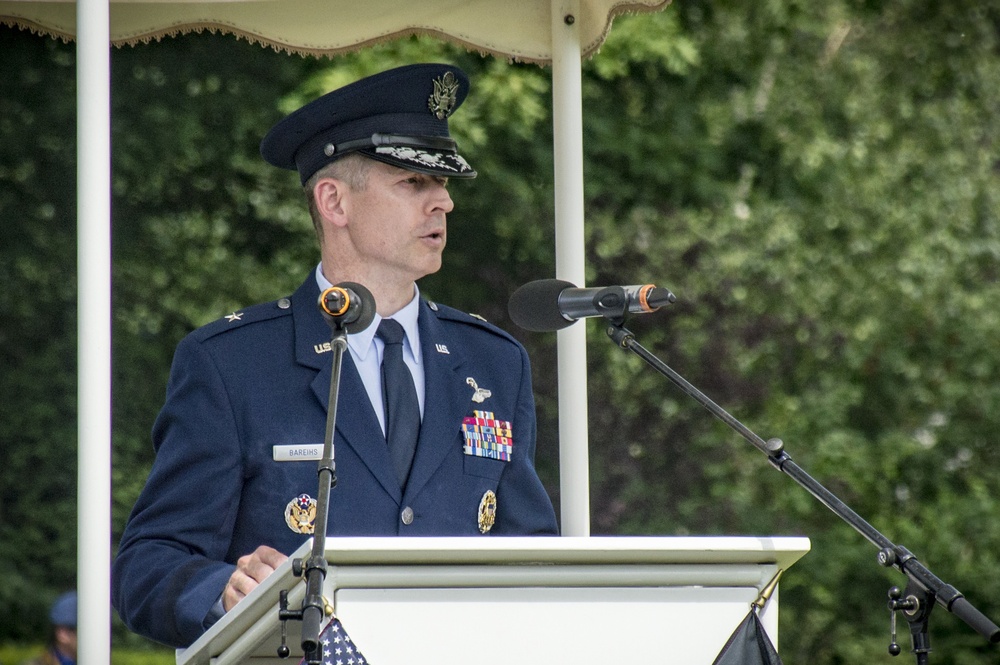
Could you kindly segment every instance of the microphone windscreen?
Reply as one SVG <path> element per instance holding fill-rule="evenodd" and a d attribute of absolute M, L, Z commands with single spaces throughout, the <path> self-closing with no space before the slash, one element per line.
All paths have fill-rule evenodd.
<path fill-rule="evenodd" d="M 562 317 L 558 303 L 558 297 L 566 288 L 576 288 L 571 282 L 555 279 L 545 279 L 530 282 L 517 289 L 509 299 L 508 312 L 514 323 L 520 327 L 533 332 L 546 332 L 560 330 L 575 322 Z"/>
<path fill-rule="evenodd" d="M 350 282 L 341 282 L 337 286 L 347 289 L 355 294 L 360 301 L 360 310 L 355 321 L 344 326 L 344 328 L 348 334 L 354 334 L 365 330 L 372 322 L 376 313 L 376 303 L 373 294 L 364 286 L 358 283 Z"/>
<path fill-rule="evenodd" d="M 665 288 L 654 286 L 648 293 L 646 298 L 648 307 L 653 311 L 671 303 L 675 302 L 676 298 L 672 292 Z"/>

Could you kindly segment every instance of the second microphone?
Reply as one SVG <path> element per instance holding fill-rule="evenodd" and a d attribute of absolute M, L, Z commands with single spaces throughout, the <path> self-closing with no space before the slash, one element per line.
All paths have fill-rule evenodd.
<path fill-rule="evenodd" d="M 648 313 L 675 301 L 675 296 L 667 289 L 650 284 L 640 285 L 579 288 L 567 281 L 556 279 L 545 279 L 527 283 L 512 294 L 508 304 L 508 311 L 515 324 L 529 331 L 546 332 L 559 330 L 570 325 L 579 319 L 599 316 L 611 319 L 621 319 L 628 313 Z"/>

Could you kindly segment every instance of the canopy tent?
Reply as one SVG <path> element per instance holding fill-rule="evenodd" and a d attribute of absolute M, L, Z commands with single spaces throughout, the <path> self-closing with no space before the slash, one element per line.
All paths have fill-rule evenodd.
<path fill-rule="evenodd" d="M 210 2 L 191 0 L 110 0 L 110 42 L 115 45 L 132 44 L 203 29 L 218 30 L 292 52 L 329 56 L 409 34 L 430 34 L 477 51 L 522 62 L 550 65 L 554 59 L 555 42 L 551 28 L 551 16 L 559 20 L 571 14 L 581 56 L 592 55 L 603 43 L 615 16 L 628 12 L 658 10 L 670 0 L 580 0 L 575 3 L 555 4 L 547 0 L 439 0 L 407 3 L 396 0 L 368 0 L 363 3 L 349 3 L 332 0 L 221 0 Z M 0 21 L 67 40 L 76 35 L 76 3 L 41 0 L 0 1 Z"/>
<path fill-rule="evenodd" d="M 81 608 L 79 624 L 81 662 L 111 662 L 108 636 L 111 540 L 111 358 L 110 123 L 109 44 L 137 44 L 187 32 L 207 30 L 228 33 L 284 51 L 312 55 L 333 55 L 411 34 L 429 34 L 485 54 L 552 67 L 555 183 L 556 277 L 580 285 L 584 285 L 584 235 L 581 60 L 597 51 L 618 14 L 661 10 L 670 0 L 369 0 L 363 4 L 350 0 L 219 0 L 215 2 L 176 0 L 81 0 L 77 3 L 40 0 L 0 0 L 0 23 L 67 40 L 77 40 L 78 176 L 78 393 L 79 469 L 78 510 L 79 548 L 78 573 Z M 566 536 L 589 536 L 589 486 L 585 326 L 574 326 L 558 332 L 558 353 L 561 528 Z"/>

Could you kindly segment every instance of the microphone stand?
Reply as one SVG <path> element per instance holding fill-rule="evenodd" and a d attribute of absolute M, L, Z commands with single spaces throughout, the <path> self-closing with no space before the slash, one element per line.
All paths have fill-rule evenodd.
<path fill-rule="evenodd" d="M 888 607 L 891 613 L 891 641 L 888 652 L 894 656 L 900 653 L 895 634 L 896 612 L 902 611 L 909 625 L 912 647 L 918 665 L 926 665 L 929 661 L 930 643 L 928 626 L 930 614 L 935 602 L 959 617 L 991 643 L 1000 642 L 1000 628 L 965 599 L 957 589 L 939 579 L 908 550 L 891 542 L 832 493 L 793 462 L 780 439 L 774 438 L 765 441 L 718 405 L 637 342 L 633 333 L 623 327 L 624 316 L 605 316 L 609 323 L 606 333 L 619 347 L 632 352 L 662 374 L 766 455 L 772 466 L 789 476 L 879 549 L 877 560 L 881 566 L 895 568 L 907 577 L 907 585 L 903 591 L 894 586 L 889 591 Z"/>
<path fill-rule="evenodd" d="M 306 560 L 298 559 L 293 560 L 293 571 L 296 576 L 305 578 L 306 590 L 300 610 L 288 610 L 287 591 L 281 591 L 279 601 L 279 619 L 282 623 L 281 638 L 278 654 L 281 658 L 287 658 L 290 652 L 286 644 L 286 621 L 290 619 L 302 621 L 301 644 L 308 665 L 321 665 L 321 653 L 318 643 L 322 620 L 325 615 L 325 604 L 322 593 L 327 570 L 325 547 L 329 510 L 330 492 L 337 482 L 336 478 L 334 454 L 334 439 L 342 361 L 347 345 L 347 329 L 340 320 L 328 319 L 332 330 L 331 349 L 333 354 L 327 418 L 322 457 L 318 465 L 319 482 L 316 514 L 312 547 L 310 555 Z"/>

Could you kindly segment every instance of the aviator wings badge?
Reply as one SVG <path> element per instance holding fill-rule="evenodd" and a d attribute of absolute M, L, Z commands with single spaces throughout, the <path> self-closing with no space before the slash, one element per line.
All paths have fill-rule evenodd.
<path fill-rule="evenodd" d="M 484 402 L 488 398 L 492 396 L 491 390 L 483 388 L 479 388 L 476 381 L 473 377 L 468 377 L 465 382 L 473 388 L 474 392 L 471 398 L 473 402 L 480 403 Z"/>

